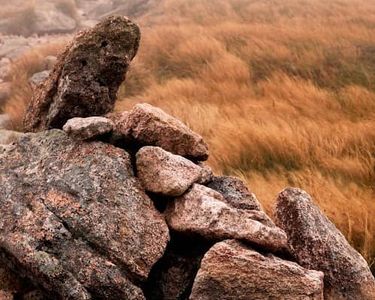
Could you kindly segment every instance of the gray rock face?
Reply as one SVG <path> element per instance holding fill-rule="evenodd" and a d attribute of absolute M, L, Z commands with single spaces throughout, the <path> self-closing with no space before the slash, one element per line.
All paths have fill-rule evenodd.
<path fill-rule="evenodd" d="M 144 299 L 141 290 L 135 285 L 146 279 L 153 265 L 163 254 L 169 238 L 167 225 L 143 191 L 138 181 L 133 175 L 129 157 L 125 151 L 110 145 L 99 142 L 87 143 L 73 140 L 60 130 L 52 130 L 36 134 L 27 134 L 0 154 L 0 250 L 7 265 L 28 278 L 41 287 L 54 299 L 88 299 L 93 298 L 116 299 Z"/>
<path fill-rule="evenodd" d="M 259 202 L 256 198 L 254 194 L 250 192 L 246 186 L 239 178 L 227 176 L 215 176 L 212 180 L 207 186 L 218 192 L 222 194 L 226 202 L 231 206 L 235 208 L 243 209 L 256 210 L 262 210 L 261 206 Z"/>
<path fill-rule="evenodd" d="M 319 270 L 325 273 L 325 297 L 329 299 L 355 299 L 359 300 L 364 299 L 368 300 L 375 299 L 375 281 L 366 262 L 360 254 L 350 246 L 345 238 L 312 201 L 311 197 L 305 192 L 299 189 L 293 188 L 288 188 L 279 194 L 277 201 L 277 219 L 278 225 L 286 231 L 291 251 L 298 263 L 307 268 Z"/>
<path fill-rule="evenodd" d="M 212 240 L 238 239 L 247 241 L 271 250 L 286 250 L 287 238 L 283 230 L 268 222 L 268 219 L 263 212 L 237 209 L 235 209 L 226 204 L 221 194 L 211 189 L 201 185 L 195 184 L 187 193 L 168 204 L 165 214 L 169 227 L 178 232 L 190 234 L 196 234 Z"/>
<path fill-rule="evenodd" d="M 63 130 L 70 136 L 76 139 L 85 140 L 91 139 L 108 133 L 113 130 L 114 125 L 112 121 L 104 117 L 94 117 L 80 118 L 76 117 L 78 118 L 73 118 L 67 121 L 67 123 L 63 126 Z"/>
<path fill-rule="evenodd" d="M 87 117 L 104 115 L 113 109 L 117 91 L 124 78 L 130 62 L 136 54 L 139 45 L 140 35 L 139 27 L 124 17 L 109 17 L 89 30 L 80 32 L 60 56 L 49 77 L 35 92 L 24 119 L 24 130 L 34 132 L 50 128 L 62 128 L 66 121 L 74 117 Z"/>
<path fill-rule="evenodd" d="M 270 254 L 263 255 L 245 246 L 237 241 L 232 240 L 221 242 L 216 244 L 207 252 L 202 261 L 201 266 L 194 283 L 192 293 L 190 297 L 191 300 L 206 300 L 217 299 L 224 300 L 228 299 L 245 300 L 261 300 L 265 299 L 296 300 L 305 300 L 310 299 L 319 300 L 323 300 L 323 273 L 305 269 L 295 263 L 283 260 Z"/>
<path fill-rule="evenodd" d="M 137 175 L 145 188 L 148 191 L 168 196 L 181 196 L 190 186 L 201 178 L 203 170 L 202 168 L 185 158 L 168 152 L 159 147 L 146 146 L 139 150 L 136 156 Z"/>
<path fill-rule="evenodd" d="M 126 136 L 131 137 L 141 144 L 153 146 L 158 146 L 171 153 L 199 160 L 206 160 L 208 157 L 208 147 L 202 137 L 192 131 L 184 124 L 180 121 L 169 115 L 160 109 L 147 104 L 137 104 L 129 113 L 129 114 L 125 120 L 124 130 L 123 134 Z"/>

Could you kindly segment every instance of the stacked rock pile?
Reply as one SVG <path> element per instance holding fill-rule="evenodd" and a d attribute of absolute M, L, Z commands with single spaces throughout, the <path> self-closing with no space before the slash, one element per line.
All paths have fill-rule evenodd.
<path fill-rule="evenodd" d="M 204 139 L 181 122 L 160 109 L 147 104 L 137 104 L 128 112 L 112 113 L 116 91 L 139 44 L 139 31 L 135 24 L 123 17 L 110 17 L 91 30 L 80 34 L 68 47 L 45 82 L 38 87 L 25 119 L 25 128 L 33 133 L 24 134 L 12 144 L 0 147 L 0 257 L 2 264 L 0 296 L 5 299 L 141 299 L 375 299 L 375 281 L 366 262 L 318 208 L 307 193 L 295 188 L 286 188 L 277 198 L 276 223 L 263 211 L 259 202 L 240 179 L 226 176 L 216 176 L 204 162 L 210 156 Z"/>

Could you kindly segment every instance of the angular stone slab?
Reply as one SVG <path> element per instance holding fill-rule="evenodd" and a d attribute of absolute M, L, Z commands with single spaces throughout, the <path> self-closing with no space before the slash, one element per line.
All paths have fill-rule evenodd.
<path fill-rule="evenodd" d="M 51 73 L 44 83 L 37 88 L 31 101 L 24 119 L 24 130 L 34 132 L 52 128 L 62 128 L 66 121 L 74 117 L 87 117 L 104 115 L 113 109 L 118 89 L 125 77 L 130 62 L 136 54 L 140 39 L 140 32 L 138 26 L 125 17 L 108 17 L 93 28 L 79 33 L 60 56 Z"/>
<path fill-rule="evenodd" d="M 190 234 L 197 234 L 211 240 L 238 239 L 247 241 L 271 250 L 285 250 L 287 246 L 287 237 L 283 230 L 268 222 L 268 217 L 261 211 L 242 210 L 233 208 L 226 204 L 221 194 L 207 187 L 195 183 L 192 188 L 185 194 L 168 203 L 165 215 L 169 227 L 175 231 Z"/>
<path fill-rule="evenodd" d="M 206 254 L 203 259 L 194 283 L 190 300 L 209 300 L 214 299 L 227 300 L 249 300 L 278 299 L 283 300 L 287 299 L 292 300 L 323 300 L 323 273 L 321 272 L 305 269 L 297 264 L 292 262 L 283 260 L 270 254 L 263 255 L 247 247 L 238 241 L 231 240 L 215 244 Z"/>
<path fill-rule="evenodd" d="M 286 231 L 291 252 L 294 256 L 298 263 L 307 268 L 319 270 L 325 274 L 325 297 L 328 299 L 347 299 L 366 300 L 375 299 L 375 281 L 366 261 L 356 250 L 352 248 L 343 235 L 335 226 L 320 210 L 313 202 L 310 196 L 305 191 L 295 188 L 287 188 L 279 194 L 277 201 L 277 208 L 276 213 L 278 225 Z"/>
<path fill-rule="evenodd" d="M 103 297 L 107 299 L 143 299 L 142 291 L 135 286 L 146 279 L 152 267 L 163 254 L 169 238 L 168 228 L 161 214 L 156 210 L 132 172 L 129 155 L 124 151 L 111 145 L 98 142 L 87 143 L 71 139 L 62 130 L 53 130 L 36 134 L 27 134 L 12 145 L 7 147 L 0 157 L 0 252 L 6 253 L 8 263 L 16 272 L 24 274 L 54 297 L 66 299 L 88 299 L 92 297 Z"/>
<path fill-rule="evenodd" d="M 175 155 L 166 151 L 159 147 L 146 146 L 139 150 L 136 155 L 136 159 L 137 175 L 146 190 L 151 192 L 169 196 L 180 196 L 194 183 L 200 180 L 203 173 L 203 169 L 189 160 L 181 156 Z"/>
<path fill-rule="evenodd" d="M 157 146 L 174 154 L 198 160 L 206 160 L 209 154 L 207 145 L 201 136 L 194 132 L 180 121 L 164 112 L 160 109 L 145 103 L 141 104 L 137 104 L 129 113 L 124 120 L 125 124 L 122 126 L 116 126 L 119 128 L 123 128 L 123 135 L 132 138 L 142 145 Z"/>

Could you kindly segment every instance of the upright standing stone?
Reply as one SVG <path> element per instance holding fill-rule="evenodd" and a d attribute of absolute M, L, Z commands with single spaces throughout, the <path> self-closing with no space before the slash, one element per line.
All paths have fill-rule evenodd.
<path fill-rule="evenodd" d="M 325 296 L 329 299 L 370 300 L 375 299 L 375 280 L 365 260 L 356 250 L 352 248 L 339 230 L 327 218 L 312 201 L 311 197 L 305 191 L 295 188 L 287 188 L 279 194 L 277 201 L 277 219 L 278 225 L 286 231 L 291 252 L 295 257 L 298 263 L 307 268 L 322 271 L 325 275 Z"/>
<path fill-rule="evenodd" d="M 119 86 L 124 80 L 130 62 L 136 54 L 140 39 L 140 32 L 138 26 L 126 18 L 126 17 L 108 17 L 93 28 L 79 33 L 60 56 L 52 72 L 43 84 L 38 87 L 31 101 L 24 119 L 24 130 L 34 132 L 52 128 L 62 128 L 68 119 L 75 117 L 99 116 L 110 112 L 113 108 Z"/>

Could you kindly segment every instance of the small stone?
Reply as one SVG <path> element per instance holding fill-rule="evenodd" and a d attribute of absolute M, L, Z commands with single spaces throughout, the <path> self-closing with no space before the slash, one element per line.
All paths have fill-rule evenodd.
<path fill-rule="evenodd" d="M 191 130 L 184 124 L 180 121 L 169 115 L 160 109 L 145 103 L 141 104 L 137 104 L 129 113 L 124 124 L 125 131 L 123 133 L 124 136 L 132 137 L 137 142 L 143 145 L 158 146 L 174 154 L 197 160 L 206 160 L 208 157 L 208 147 L 201 136 Z"/>
<path fill-rule="evenodd" d="M 192 188 L 185 194 L 168 203 L 165 215 L 169 227 L 175 231 L 190 234 L 197 234 L 211 240 L 238 239 L 247 241 L 271 250 L 286 250 L 287 246 L 287 237 L 283 230 L 268 222 L 262 223 L 262 219 L 259 215 L 261 214 L 266 215 L 263 212 L 238 209 L 233 208 L 226 204 L 222 195 L 211 189 L 195 183 Z"/>
<path fill-rule="evenodd" d="M 136 155 L 137 175 L 146 190 L 151 192 L 168 196 L 180 196 L 194 183 L 201 179 L 203 169 L 197 165 L 185 158 L 168 152 L 159 147 L 146 146 L 140 149 Z"/>
<path fill-rule="evenodd" d="M 97 117 L 77 118 L 79 117 L 70 119 L 63 127 L 63 130 L 69 135 L 76 139 L 85 140 L 91 139 L 99 136 L 103 135 L 112 131 L 114 125 L 111 120 L 104 117 Z"/>
<path fill-rule="evenodd" d="M 218 192 L 222 194 L 227 203 L 231 206 L 235 208 L 243 209 L 256 210 L 263 210 L 259 202 L 254 194 L 250 192 L 246 185 L 239 178 L 227 176 L 216 176 L 207 186 Z"/>
<path fill-rule="evenodd" d="M 310 196 L 305 191 L 295 188 L 287 188 L 279 194 L 277 201 L 277 208 L 276 213 L 278 225 L 286 231 L 291 253 L 299 264 L 306 268 L 318 270 L 324 273 L 324 283 L 325 289 L 324 294 L 327 299 L 339 299 L 366 300 L 375 299 L 375 280 L 365 260 L 356 250 L 352 248 L 343 235 L 335 226 L 320 210 L 313 202 Z"/>
<path fill-rule="evenodd" d="M 305 269 L 297 264 L 289 261 L 283 260 L 270 254 L 261 254 L 247 247 L 238 241 L 231 240 L 215 244 L 205 255 L 201 263 L 201 266 L 196 277 L 189 300 L 209 300 L 213 299 L 228 300 L 259 300 L 268 299 L 291 300 L 323 300 L 323 273 L 316 271 Z"/>

